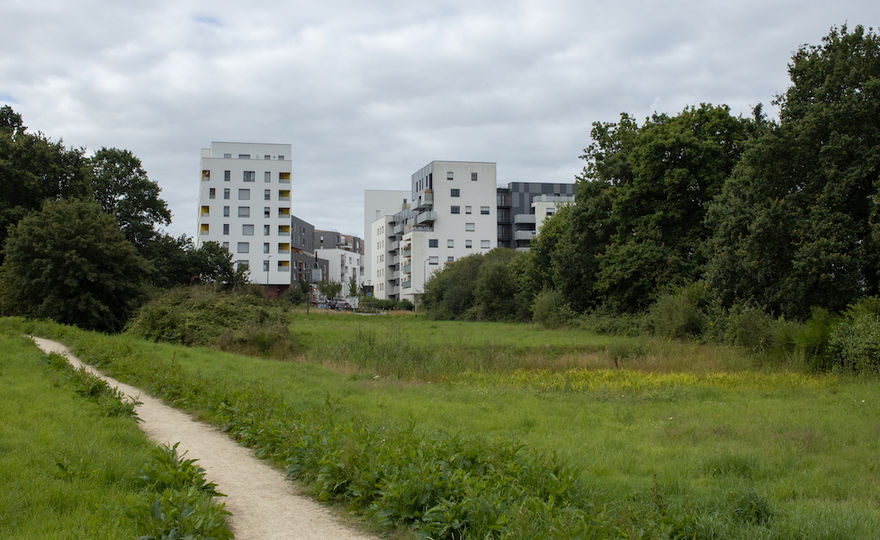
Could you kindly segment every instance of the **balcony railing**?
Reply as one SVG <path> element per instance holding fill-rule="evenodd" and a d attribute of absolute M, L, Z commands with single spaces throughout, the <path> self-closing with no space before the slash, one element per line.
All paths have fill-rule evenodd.
<path fill-rule="evenodd" d="M 401 287 L 403 289 L 407 289 L 411 288 L 411 284 L 412 284 L 411 280 L 407 280 L 402 282 Z"/>
<path fill-rule="evenodd" d="M 515 214 L 513 218 L 513 224 L 528 223 L 536 223 L 535 214 Z"/>
<path fill-rule="evenodd" d="M 535 231 L 524 231 L 514 231 L 514 240 L 520 241 L 522 240 L 526 240 L 531 241 L 536 235 Z"/>

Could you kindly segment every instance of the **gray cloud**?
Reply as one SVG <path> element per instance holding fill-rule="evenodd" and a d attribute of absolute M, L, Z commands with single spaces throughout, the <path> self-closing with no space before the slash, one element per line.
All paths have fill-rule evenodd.
<path fill-rule="evenodd" d="M 161 186 L 175 216 L 170 232 L 194 234 L 199 150 L 214 140 L 281 142 L 293 144 L 294 212 L 318 226 L 361 235 L 363 189 L 406 189 L 410 173 L 433 159 L 496 160 L 500 182 L 519 180 L 570 181 L 583 165 L 578 160 L 593 121 L 614 121 L 623 110 L 642 118 L 654 111 L 673 113 L 699 102 L 726 103 L 742 115 L 786 89 L 789 56 L 801 43 L 817 43 L 833 24 L 871 24 L 878 12 L 872 1 L 805 4 L 791 1 L 626 2 L 570 1 L 466 2 L 452 0 L 421 5 L 406 1 L 254 3 L 158 0 L 154 2 L 5 2 L 0 7 L 6 37 L 0 59 L 0 98 L 21 113 L 29 127 L 91 151 L 105 145 L 132 149 Z"/>

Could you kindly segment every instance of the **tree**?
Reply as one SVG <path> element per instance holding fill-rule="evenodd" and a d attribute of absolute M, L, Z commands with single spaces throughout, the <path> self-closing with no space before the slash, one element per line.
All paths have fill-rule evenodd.
<path fill-rule="evenodd" d="M 474 299 L 474 313 L 476 318 L 483 320 L 506 320 L 518 318 L 520 315 L 517 308 L 516 295 L 518 288 L 515 269 L 515 261 L 519 255 L 516 251 L 507 248 L 495 248 L 484 255 L 476 279 L 473 293 Z"/>
<path fill-rule="evenodd" d="M 142 276 L 150 270 L 148 263 L 137 254 L 133 246 L 125 239 L 113 217 L 106 214 L 93 202 L 80 200 L 47 201 L 39 213 L 22 219 L 11 229 L 4 251 L 5 259 L 0 271 L 0 304 L 4 313 L 50 318 L 62 323 L 105 331 L 119 331 L 143 298 Z"/>
<path fill-rule="evenodd" d="M 319 291 L 328 299 L 334 298 L 338 296 L 342 289 L 342 283 L 333 281 L 323 280 L 318 284 Z"/>
<path fill-rule="evenodd" d="M 595 123 L 591 134 L 593 141 L 581 157 L 587 162 L 579 179 L 579 188 L 568 234 L 561 235 L 552 257 L 558 272 L 553 285 L 580 310 L 602 303 L 616 311 L 631 312 L 645 308 L 669 282 L 688 282 L 701 276 L 705 260 L 705 243 L 711 231 L 702 223 L 708 206 L 718 194 L 741 154 L 743 145 L 753 130 L 752 121 L 731 116 L 728 107 L 702 104 L 698 107 L 688 107 L 676 116 L 655 113 L 640 126 L 627 114 L 622 114 L 618 123 Z"/>
<path fill-rule="evenodd" d="M 159 196 L 160 188 L 156 182 L 150 180 L 139 159 L 129 150 L 102 147 L 87 161 L 91 171 L 89 179 L 93 198 L 100 204 L 104 211 L 116 217 L 126 238 L 141 250 L 157 236 L 156 226 L 170 224 L 171 214 L 165 202 Z"/>
<path fill-rule="evenodd" d="M 766 126 L 747 151 L 706 220 L 714 231 L 707 277 L 712 292 L 727 306 L 746 302 L 759 304 L 772 313 L 806 319 L 813 305 L 837 311 L 864 295 L 876 295 L 880 289 L 877 266 L 880 261 L 880 76 L 880 36 L 858 25 L 851 33 L 846 26 L 831 29 L 820 45 L 804 45 L 794 55 L 788 69 L 793 85 L 775 101 L 780 107 L 780 123 Z"/>
<path fill-rule="evenodd" d="M 8 105 L 0 109 L 0 247 L 4 243 L 9 227 L 28 215 L 38 212 L 45 200 L 88 196 L 86 178 L 87 168 L 82 149 L 66 149 L 61 141 L 51 141 L 40 133 L 34 134 L 28 133 L 19 114 L 14 112 Z"/>

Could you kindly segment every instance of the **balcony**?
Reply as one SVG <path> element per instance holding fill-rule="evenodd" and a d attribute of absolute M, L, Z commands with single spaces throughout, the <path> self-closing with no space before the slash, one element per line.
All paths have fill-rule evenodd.
<path fill-rule="evenodd" d="M 419 197 L 415 207 L 418 210 L 430 209 L 433 205 L 433 194 L 432 190 L 425 190 Z"/>
<path fill-rule="evenodd" d="M 401 287 L 403 289 L 407 289 L 411 288 L 411 284 L 412 284 L 411 280 L 407 280 L 402 282 Z"/>
<path fill-rule="evenodd" d="M 436 219 L 436 213 L 432 210 L 418 214 L 417 219 L 417 225 L 423 225 L 432 224 Z"/>
<path fill-rule="evenodd" d="M 530 241 L 536 236 L 536 232 L 534 231 L 522 230 L 524 231 L 514 231 L 514 240 L 519 241 Z"/>
<path fill-rule="evenodd" d="M 279 194 L 278 199 L 280 201 L 290 201 L 290 190 L 279 190 Z"/>
<path fill-rule="evenodd" d="M 532 224 L 536 223 L 536 219 L 534 214 L 515 214 L 513 218 L 513 224 Z"/>
<path fill-rule="evenodd" d="M 286 218 L 290 217 L 290 208 L 283 207 L 278 209 L 278 217 L 281 218 Z"/>
<path fill-rule="evenodd" d="M 411 244 L 406 244 L 402 249 L 404 256 L 408 256 L 410 254 L 411 250 Z"/>
<path fill-rule="evenodd" d="M 399 248 L 399 241 L 394 240 L 396 241 L 390 241 L 386 242 L 386 248 L 388 252 L 393 252 L 398 250 Z"/>
<path fill-rule="evenodd" d="M 411 263 L 408 263 L 404 265 L 402 269 L 402 272 L 407 274 L 411 273 Z"/>
<path fill-rule="evenodd" d="M 206 235 L 210 234 L 210 228 L 209 224 L 201 224 L 200 227 L 200 234 L 202 235 Z"/>
<path fill-rule="evenodd" d="M 210 213 L 210 207 L 208 206 L 201 206 L 200 215 L 202 217 L 209 217 Z"/>
<path fill-rule="evenodd" d="M 279 173 L 279 182 L 282 183 L 290 183 L 290 172 L 283 172 Z"/>
<path fill-rule="evenodd" d="M 288 243 L 278 243 L 278 253 L 281 254 L 289 254 L 290 252 L 290 244 Z"/>
<path fill-rule="evenodd" d="M 390 278 L 388 279 L 394 280 L 398 280 L 400 277 L 400 272 L 398 271 L 392 271 L 390 274 Z"/>
<path fill-rule="evenodd" d="M 399 223 L 394 226 L 394 231 L 395 235 L 402 234 L 404 230 L 404 224 L 403 223 Z"/>

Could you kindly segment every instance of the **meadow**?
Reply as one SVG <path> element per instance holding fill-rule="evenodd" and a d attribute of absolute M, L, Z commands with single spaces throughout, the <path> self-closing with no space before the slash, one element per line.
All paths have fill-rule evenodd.
<path fill-rule="evenodd" d="M 55 337 L 71 345 L 83 359 L 202 416 L 284 468 L 319 499 L 346 505 L 383 533 L 405 537 L 577 537 L 871 538 L 880 526 L 880 474 L 875 461 L 880 452 L 880 392 L 876 378 L 809 374 L 791 365 L 772 364 L 739 349 L 661 340 L 600 336 L 577 330 L 544 330 L 534 325 L 429 321 L 416 317 L 314 313 L 294 313 L 290 321 L 299 352 L 291 361 L 268 360 L 203 349 L 145 342 L 129 336 L 105 336 L 52 324 L 5 319 L 3 325 Z"/>

